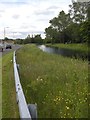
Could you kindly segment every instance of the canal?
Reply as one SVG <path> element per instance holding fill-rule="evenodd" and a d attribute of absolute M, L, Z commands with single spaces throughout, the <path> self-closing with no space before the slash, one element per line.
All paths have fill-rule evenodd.
<path fill-rule="evenodd" d="M 43 45 L 38 45 L 38 49 L 39 47 L 42 51 L 50 53 L 57 54 L 61 55 L 65 57 L 66 56 L 67 57 L 76 58 L 76 59 L 80 58 L 84 60 L 87 60 L 88 58 L 88 53 L 86 53 L 79 51 L 69 49 L 61 48 L 54 47 L 50 47 Z"/>

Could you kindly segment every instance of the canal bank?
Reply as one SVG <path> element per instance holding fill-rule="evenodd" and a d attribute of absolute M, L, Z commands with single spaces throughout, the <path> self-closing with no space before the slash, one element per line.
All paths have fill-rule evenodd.
<path fill-rule="evenodd" d="M 37 105 L 38 118 L 86 118 L 88 117 L 88 103 L 87 99 L 88 95 L 88 62 L 80 59 L 73 59 L 68 57 L 64 57 L 60 55 L 46 53 L 41 50 L 35 45 L 34 45 L 28 44 L 30 45 L 25 45 L 23 48 L 19 49 L 16 53 L 17 58 L 17 62 L 20 66 L 19 72 L 20 74 L 21 82 L 25 95 L 28 104 L 29 103 L 36 103 Z"/>
<path fill-rule="evenodd" d="M 83 61 L 84 60 L 90 59 L 90 57 L 88 51 L 88 47 L 86 45 L 76 44 L 71 44 L 73 45 L 69 44 L 71 45 L 61 44 L 52 45 L 54 44 L 49 44 L 47 45 L 38 45 L 38 46 L 42 51 L 55 54 L 61 55 L 65 57 L 69 57 L 79 59 L 80 57 Z"/>

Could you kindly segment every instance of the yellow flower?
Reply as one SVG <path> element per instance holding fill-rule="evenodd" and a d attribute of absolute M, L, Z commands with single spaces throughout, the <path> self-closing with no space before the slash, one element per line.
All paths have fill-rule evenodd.
<path fill-rule="evenodd" d="M 66 109 L 69 110 L 69 108 L 70 107 L 66 106 Z"/>
<path fill-rule="evenodd" d="M 68 112 L 68 117 L 70 115 Z"/>
<path fill-rule="evenodd" d="M 56 96 L 56 98 L 54 98 L 53 102 L 54 100 L 54 102 L 59 103 L 61 99 L 60 96 Z"/>
<path fill-rule="evenodd" d="M 65 103 L 68 104 L 68 102 Z"/>

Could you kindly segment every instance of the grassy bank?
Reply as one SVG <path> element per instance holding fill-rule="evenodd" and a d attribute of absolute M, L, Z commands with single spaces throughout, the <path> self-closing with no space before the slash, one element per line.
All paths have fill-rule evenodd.
<path fill-rule="evenodd" d="M 12 60 L 13 56 L 13 52 L 10 52 L 3 56 L 2 61 L 3 65 L 2 63 L 2 117 L 5 118 L 18 118 L 19 114 L 18 113 L 18 108 L 16 102 L 16 97 L 15 86 L 14 81 L 13 68 L 13 64 L 11 60 Z"/>
<path fill-rule="evenodd" d="M 88 53 L 88 48 L 89 50 L 88 45 L 89 44 L 47 44 L 48 46 L 61 48 L 68 49 L 69 49 L 82 52 L 87 53 Z"/>
<path fill-rule="evenodd" d="M 2 117 L 2 58 L 0 57 L 0 120 Z M 0 53 L 0 56 L 2 55 L 1 51 Z"/>
<path fill-rule="evenodd" d="M 34 45 L 27 45 L 17 51 L 17 61 L 20 65 L 20 71 L 19 69 L 20 74 L 21 82 L 26 98 L 27 102 L 30 103 L 37 103 L 38 113 L 38 117 L 43 118 L 76 118 L 74 117 L 81 118 L 87 118 L 88 116 L 88 104 L 87 100 L 88 92 L 88 65 L 87 61 L 78 60 L 65 57 L 65 58 L 59 55 L 51 54 L 42 52 L 41 50 Z"/>

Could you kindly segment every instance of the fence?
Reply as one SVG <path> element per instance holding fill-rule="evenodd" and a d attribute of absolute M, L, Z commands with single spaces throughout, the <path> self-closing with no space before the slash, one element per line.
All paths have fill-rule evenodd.
<path fill-rule="evenodd" d="M 20 118 L 23 119 L 21 118 L 26 118 L 31 119 L 30 110 L 29 112 L 28 106 L 26 102 L 25 98 L 22 87 L 21 85 L 19 76 L 16 62 L 16 58 L 15 51 L 14 52 L 13 58 L 14 66 L 14 73 L 15 81 L 16 93 L 17 101 L 19 108 Z"/>

